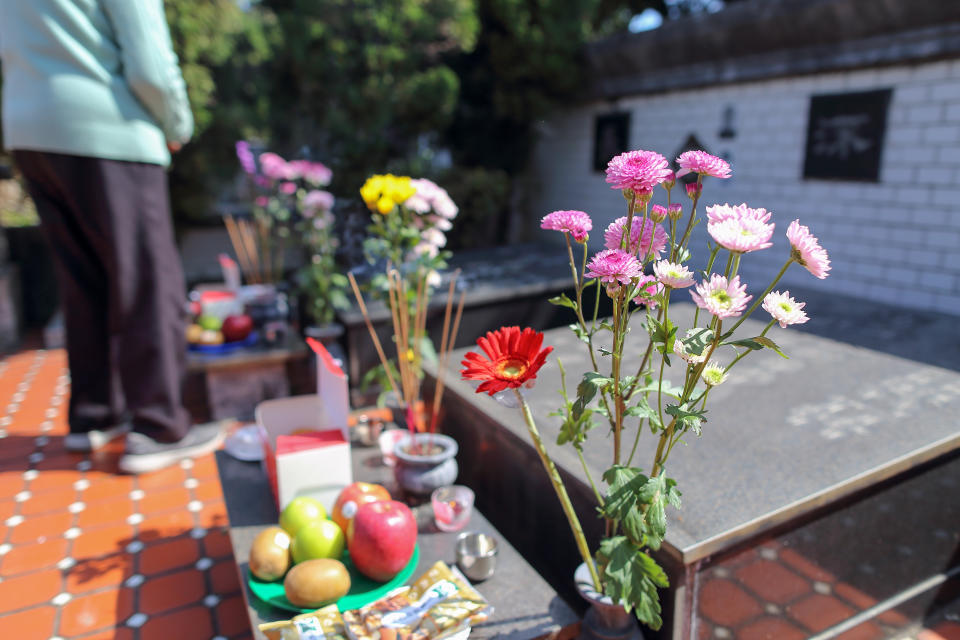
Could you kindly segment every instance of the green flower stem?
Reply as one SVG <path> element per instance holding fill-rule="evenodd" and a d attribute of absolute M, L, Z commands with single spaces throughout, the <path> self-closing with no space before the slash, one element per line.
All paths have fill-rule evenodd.
<path fill-rule="evenodd" d="M 582 448 L 574 443 L 574 448 L 576 451 L 587 479 L 592 489 L 599 506 L 602 506 L 604 502 L 603 498 L 596 485 L 589 470 L 588 466 L 583 455 Z"/>
<path fill-rule="evenodd" d="M 685 246 L 689 238 L 693 223 L 696 218 L 696 210 L 700 195 L 693 198 L 693 202 L 690 217 L 684 233 L 681 239 L 681 243 L 680 244 L 681 248 Z M 697 184 L 701 186 L 700 192 L 702 193 L 702 175 L 698 175 L 697 180 Z"/>
<path fill-rule="evenodd" d="M 663 424 L 662 399 L 663 392 L 662 392 L 664 369 L 666 358 L 666 354 L 662 354 L 661 357 L 657 395 L 658 415 L 661 424 Z M 665 319 L 669 319 L 668 310 L 669 309 L 670 295 L 672 291 L 671 287 L 665 287 L 665 291 L 663 309 L 663 316 Z"/>
<path fill-rule="evenodd" d="M 728 339 L 733 333 L 762 303 L 767 294 L 771 292 L 773 288 L 782 277 L 790 265 L 794 262 L 794 258 L 790 256 L 771 283 L 759 297 L 755 301 L 745 314 L 743 314 L 737 322 L 729 329 L 727 333 L 722 336 L 722 339 Z"/>
<path fill-rule="evenodd" d="M 559 472 L 546 450 L 529 407 L 519 390 L 513 389 L 520 404 L 529 433 L 559 500 L 573 534 L 582 559 L 590 571 L 595 590 L 602 594 L 602 584 L 596 567 L 589 550 L 580 522 L 572 505 Z"/>
<path fill-rule="evenodd" d="M 631 465 L 637 449 L 641 433 L 643 430 L 643 424 L 644 420 L 642 417 L 639 423 L 633 444 L 632 446 L 630 454 L 625 464 L 628 468 Z"/>

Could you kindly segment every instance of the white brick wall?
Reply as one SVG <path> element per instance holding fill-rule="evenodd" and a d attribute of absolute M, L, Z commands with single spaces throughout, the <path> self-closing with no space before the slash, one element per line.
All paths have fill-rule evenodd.
<path fill-rule="evenodd" d="M 796 266 L 783 278 L 784 287 L 800 284 L 857 296 L 884 298 L 919 309 L 929 309 L 960 315 L 960 59 L 918 65 L 851 71 L 673 92 L 591 104 L 564 111 L 541 123 L 540 137 L 533 159 L 533 214 L 537 219 L 556 209 L 583 209 L 593 216 L 595 227 L 591 242 L 598 246 L 605 226 L 626 212 L 623 199 L 591 167 L 594 115 L 629 109 L 632 114 L 629 148 L 655 150 L 672 159 L 690 133 L 694 134 L 712 153 L 730 157 L 734 177 L 727 181 L 706 179 L 704 204 L 745 202 L 773 211 L 777 228 L 774 247 L 745 257 L 742 270 L 746 278 L 755 277 L 758 291 L 783 263 L 788 248 L 783 232 L 795 217 L 810 228 L 830 254 L 834 267 L 830 277 L 820 282 Z M 893 88 L 879 183 L 813 180 L 802 179 L 809 102 L 811 94 L 875 89 Z M 730 104 L 736 109 L 735 139 L 719 139 L 723 110 Z M 702 223 L 693 234 L 698 251 L 708 237 Z M 553 234 L 535 231 L 534 236 L 547 242 L 561 240 Z M 657 201 L 663 202 L 663 190 L 657 190 Z"/>

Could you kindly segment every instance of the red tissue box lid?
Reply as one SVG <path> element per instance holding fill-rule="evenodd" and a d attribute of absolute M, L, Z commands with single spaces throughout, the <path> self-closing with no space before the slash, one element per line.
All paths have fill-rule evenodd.
<path fill-rule="evenodd" d="M 346 440 L 343 437 L 342 432 L 338 429 L 332 429 L 330 430 L 305 432 L 287 435 L 281 435 L 277 437 L 277 455 L 289 453 L 337 444 L 345 444 Z"/>

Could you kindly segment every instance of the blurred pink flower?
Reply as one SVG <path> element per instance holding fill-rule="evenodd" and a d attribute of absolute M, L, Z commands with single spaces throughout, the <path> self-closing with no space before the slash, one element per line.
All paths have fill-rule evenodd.
<path fill-rule="evenodd" d="M 553 230 L 559 231 L 571 234 L 577 242 L 582 242 L 586 241 L 588 233 L 592 228 L 592 221 L 588 214 L 582 211 L 572 210 L 555 211 L 543 217 L 540 225 L 542 229 Z"/>
<path fill-rule="evenodd" d="M 585 278 L 599 278 L 603 284 L 630 284 L 634 278 L 638 277 L 643 273 L 640 263 L 632 253 L 628 253 L 618 249 L 612 249 L 599 252 L 593 256 L 587 266 L 587 271 L 584 275 Z"/>
<path fill-rule="evenodd" d="M 730 177 L 731 173 L 730 164 L 726 161 L 701 150 L 692 150 L 682 153 L 677 159 L 677 164 L 682 168 L 677 173 L 677 177 L 681 177 L 689 173 L 695 173 L 725 179 Z"/>
<path fill-rule="evenodd" d="M 712 274 L 709 281 L 705 281 L 697 286 L 690 293 L 696 305 L 720 319 L 739 316 L 753 296 L 746 295 L 746 284 L 740 284 L 739 275 L 728 282 L 727 278 L 717 274 Z"/>
<path fill-rule="evenodd" d="M 306 217 L 310 217 L 319 211 L 331 211 L 334 205 L 334 197 L 330 192 L 319 190 L 311 190 L 303 197 L 303 212 Z"/>
<path fill-rule="evenodd" d="M 252 175 L 256 173 L 256 165 L 254 156 L 250 149 L 249 143 L 242 140 L 236 142 L 235 145 L 236 154 L 243 170 L 246 173 Z"/>
<path fill-rule="evenodd" d="M 284 182 L 280 184 L 279 190 L 283 193 L 289 195 L 295 193 L 297 189 L 297 185 L 292 182 Z"/>
<path fill-rule="evenodd" d="M 433 213 L 448 220 L 455 218 L 458 213 L 458 209 L 450 197 L 447 191 L 430 180 L 426 179 L 413 179 L 410 184 L 417 192 L 405 201 L 404 206 L 420 214 Z"/>
<path fill-rule="evenodd" d="M 810 319 L 802 309 L 806 304 L 797 301 L 789 295 L 789 291 L 782 292 L 775 291 L 768 294 L 763 301 L 762 306 L 779 324 L 781 328 L 786 328 L 788 325 L 805 323 Z"/>
<path fill-rule="evenodd" d="M 685 288 L 694 284 L 694 280 L 693 273 L 686 266 L 666 260 L 661 260 L 653 265 L 653 270 L 656 277 L 663 285 L 673 288 Z"/>
<path fill-rule="evenodd" d="M 292 175 L 287 179 L 293 179 L 301 177 L 314 186 L 324 186 L 328 185 L 332 177 L 332 171 L 322 163 L 305 160 L 294 160 L 287 163 Z"/>
<path fill-rule="evenodd" d="M 672 173 L 669 168 L 667 160 L 660 154 L 652 151 L 638 150 L 622 153 L 609 161 L 606 171 L 606 182 L 610 184 L 612 188 L 621 190 L 630 189 L 637 191 L 648 191 L 665 180 Z"/>
<path fill-rule="evenodd" d="M 795 220 L 789 225 L 786 235 L 792 246 L 791 257 L 797 262 L 806 268 L 811 274 L 820 279 L 826 279 L 831 268 L 827 252 L 819 244 L 818 239 L 811 234 L 807 226 L 800 225 L 799 220 Z"/>
<path fill-rule="evenodd" d="M 263 173 L 266 177 L 275 180 L 288 180 L 291 172 L 287 162 L 280 156 L 272 152 L 265 152 L 259 155 L 260 166 Z"/>
<path fill-rule="evenodd" d="M 266 207 L 268 205 L 269 201 L 268 197 L 264 196 L 258 196 L 255 200 L 255 204 L 258 206 L 262 207 Z"/>
<path fill-rule="evenodd" d="M 650 251 L 651 240 L 653 243 L 653 258 L 659 258 L 668 241 L 668 235 L 664 229 L 650 220 L 635 217 L 632 222 L 627 250 L 632 253 L 638 254 L 642 260 L 646 259 Z M 605 245 L 607 249 L 620 249 L 627 221 L 627 217 L 620 217 L 608 226 L 604 232 Z"/>

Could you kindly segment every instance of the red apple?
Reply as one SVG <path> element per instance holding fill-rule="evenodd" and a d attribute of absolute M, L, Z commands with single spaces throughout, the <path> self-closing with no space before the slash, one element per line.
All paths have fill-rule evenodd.
<path fill-rule="evenodd" d="M 413 555 L 417 536 L 417 526 L 414 516 L 408 507 L 401 502 L 391 501 L 370 502 L 359 506 L 348 533 L 348 548 L 353 565 L 364 575 L 379 582 L 385 582 L 391 579 L 403 569 Z"/>
<path fill-rule="evenodd" d="M 356 513 L 359 506 L 366 503 L 382 501 L 391 499 L 389 492 L 383 486 L 371 483 L 361 482 L 354 482 L 343 489 L 339 495 L 331 513 L 331 518 L 348 536 L 349 532 L 349 525 Z"/>
<path fill-rule="evenodd" d="M 247 338 L 253 329 L 253 325 L 252 318 L 247 315 L 232 315 L 225 318 L 222 324 L 221 330 L 224 335 L 225 342 L 234 342 L 241 341 Z"/>

